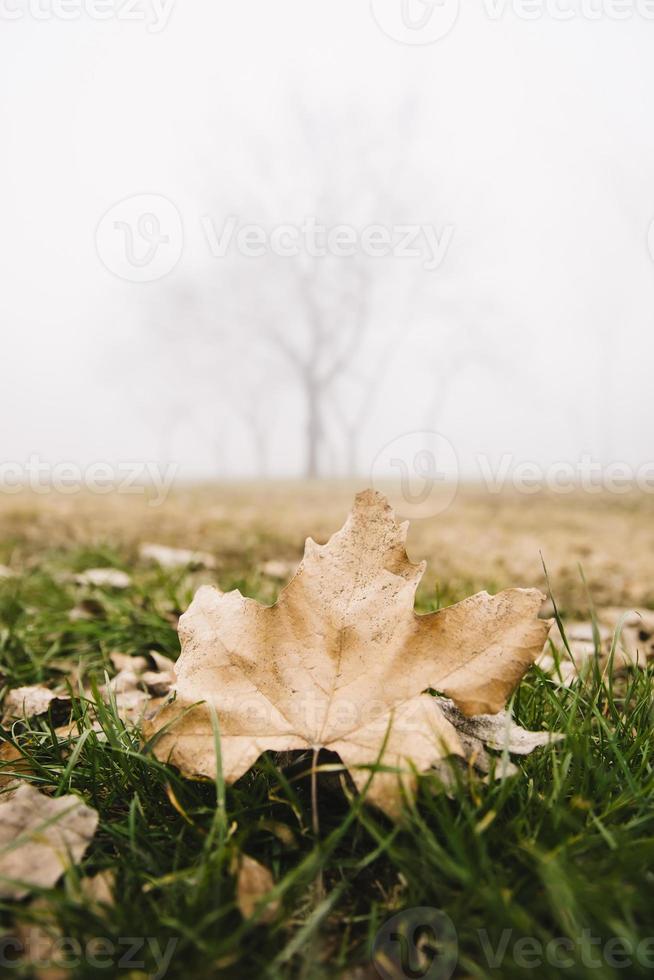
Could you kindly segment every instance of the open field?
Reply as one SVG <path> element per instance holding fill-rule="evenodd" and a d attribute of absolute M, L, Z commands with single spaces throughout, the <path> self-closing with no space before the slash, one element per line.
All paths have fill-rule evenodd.
<path fill-rule="evenodd" d="M 43 935 L 71 937 L 75 944 L 59 975 L 3 951 L 5 975 L 20 977 L 338 977 L 365 980 L 382 976 L 369 962 L 375 938 L 386 919 L 402 910 L 425 907 L 445 911 L 458 934 L 458 960 L 453 977 L 646 977 L 654 967 L 654 915 L 651 898 L 654 869 L 654 705 L 651 668 L 614 677 L 596 671 L 587 682 L 565 687 L 532 667 L 516 693 L 512 710 L 522 726 L 564 733 L 563 741 L 516 760 L 518 774 L 502 781 L 459 770 L 448 796 L 435 775 L 424 777 L 417 804 L 398 825 L 343 794 L 335 772 L 320 775 L 320 834 L 314 832 L 307 756 L 285 760 L 267 755 L 226 794 L 225 808 L 215 807 L 226 787 L 189 781 L 142 750 L 138 730 L 120 721 L 112 704 L 99 710 L 100 732 L 88 708 L 105 674 L 116 673 L 110 654 L 178 656 L 176 623 L 200 582 L 213 581 L 271 603 L 284 581 L 263 571 L 263 562 L 298 560 L 307 534 L 322 542 L 341 525 L 351 505 L 353 486 L 276 484 L 183 488 L 156 509 L 139 496 L 0 497 L 0 561 L 14 573 L 0 580 L 0 668 L 3 692 L 36 682 L 73 691 L 75 723 L 64 737 L 53 730 L 60 721 L 51 715 L 2 729 L 20 752 L 0 773 L 3 789 L 14 774 L 48 793 L 77 793 L 100 813 L 100 826 L 83 862 L 58 884 L 20 902 L 0 902 L 0 924 L 5 937 L 38 936 L 42 961 L 49 947 Z M 654 524 L 650 497 L 488 497 L 471 488 L 461 492 L 446 513 L 411 525 L 409 557 L 429 561 L 417 604 L 424 612 L 484 589 L 545 585 L 541 553 L 562 615 L 589 619 L 589 603 L 579 564 L 596 606 L 654 608 Z M 271 869 L 276 887 L 253 919 L 240 916 L 234 887 L 241 855 L 253 856 Z M 215 557 L 216 569 L 165 569 L 138 554 L 143 541 L 201 550 Z M 124 570 L 132 579 L 125 589 L 78 584 L 75 574 L 104 565 Z M 111 900 L 94 904 L 84 897 L 83 880 L 101 872 L 111 872 Z M 414 950 L 410 966 L 386 977 L 449 977 L 449 972 L 429 972 L 429 948 Z M 125 937 L 147 938 L 129 959 Z M 91 955 L 99 936 L 108 941 L 103 956 Z M 166 948 L 172 955 L 163 966 L 157 954 Z"/>
<path fill-rule="evenodd" d="M 482 588 L 492 590 L 516 585 L 545 587 L 541 554 L 563 611 L 587 612 L 586 594 L 579 572 L 580 565 L 597 605 L 654 607 L 654 497 L 642 494 L 491 495 L 475 488 L 463 488 L 444 512 L 426 520 L 412 520 L 409 535 L 409 557 L 429 563 L 420 594 L 426 596 L 439 588 L 456 599 Z M 232 577 L 255 575 L 262 561 L 273 559 L 299 561 L 307 535 L 321 542 L 343 523 L 359 484 L 325 483 L 234 484 L 178 489 L 160 506 L 149 506 L 144 495 L 0 496 L 0 562 L 41 561 L 51 549 L 108 545 L 132 560 L 139 542 L 148 541 L 211 551 L 217 559 L 219 584 L 226 589 Z"/>

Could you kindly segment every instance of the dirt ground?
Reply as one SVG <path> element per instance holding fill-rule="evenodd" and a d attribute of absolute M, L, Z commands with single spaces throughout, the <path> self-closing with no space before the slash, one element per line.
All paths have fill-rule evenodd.
<path fill-rule="evenodd" d="M 442 513 L 410 521 L 409 553 L 413 560 L 427 559 L 428 565 L 421 589 L 424 597 L 439 593 L 445 602 L 482 588 L 492 591 L 509 586 L 546 586 L 540 554 L 545 560 L 554 594 L 565 612 L 581 614 L 589 610 L 580 567 L 597 605 L 654 607 L 654 500 L 646 495 L 492 495 L 470 487 L 461 489 Z M 217 580 L 225 587 L 234 576 L 251 576 L 266 560 L 298 561 L 307 535 L 323 541 L 342 524 L 358 486 L 350 483 L 273 482 L 264 484 L 224 484 L 176 488 L 158 507 L 148 504 L 147 493 L 102 495 L 80 494 L 69 496 L 59 494 L 0 496 L 0 562 L 19 569 L 52 548 L 106 546 L 131 554 L 143 540 L 210 551 L 217 557 Z M 387 487 L 392 501 L 403 502 Z"/>

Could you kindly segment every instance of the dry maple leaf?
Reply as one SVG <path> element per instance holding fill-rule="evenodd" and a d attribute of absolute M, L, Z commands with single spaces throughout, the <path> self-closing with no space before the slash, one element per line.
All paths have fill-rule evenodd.
<path fill-rule="evenodd" d="M 131 584 L 131 577 L 125 572 L 120 569 L 108 568 L 99 568 L 89 569 L 75 576 L 75 581 L 80 585 L 84 585 L 113 588 L 118 589 L 127 589 Z"/>
<path fill-rule="evenodd" d="M 18 900 L 26 896 L 33 887 L 46 888 L 55 884 L 70 863 L 80 861 L 95 833 L 98 822 L 98 813 L 73 794 L 52 799 L 25 782 L 0 802 L 0 898 Z"/>
<path fill-rule="evenodd" d="M 265 897 L 274 887 L 274 880 L 269 869 L 250 856 L 242 854 L 239 862 L 237 875 L 236 894 L 237 904 L 244 919 L 248 920 L 252 918 Z M 259 921 L 265 923 L 273 920 L 279 908 L 278 900 L 274 900 L 259 912 Z"/>
<path fill-rule="evenodd" d="M 180 621 L 181 655 L 177 662 L 174 698 L 143 726 L 146 738 L 159 734 L 153 745 L 157 757 L 177 765 L 187 776 L 214 778 L 216 770 L 212 710 L 219 720 L 223 776 L 231 783 L 245 773 L 262 752 L 326 748 L 338 754 L 360 790 L 368 783 L 368 799 L 392 815 L 398 812 L 403 789 L 411 790 L 416 776 L 449 754 L 465 755 L 461 740 L 435 698 L 424 692 L 429 688 L 444 692 L 467 715 L 498 712 L 529 666 L 542 650 L 550 624 L 537 618 L 543 597 L 538 590 L 511 589 L 494 596 L 482 592 L 439 612 L 418 616 L 414 611 L 415 592 L 426 565 L 410 563 L 405 548 L 408 523 L 398 524 L 385 498 L 374 491 L 360 493 L 345 526 L 321 547 L 308 538 L 299 570 L 273 606 L 265 607 L 235 591 L 222 593 L 214 587 L 202 586 Z M 370 771 L 380 761 L 385 770 Z"/>
<path fill-rule="evenodd" d="M 144 543 L 140 546 L 139 554 L 142 559 L 156 562 L 163 568 L 171 569 L 189 567 L 215 569 L 216 561 L 213 555 L 205 552 L 177 548 L 151 543 Z"/>
<path fill-rule="evenodd" d="M 50 708 L 64 711 L 70 706 L 70 697 L 65 694 L 56 693 L 42 685 L 29 685 L 10 690 L 6 695 L 3 702 L 3 715 L 1 725 L 8 728 L 14 721 L 40 716 L 46 714 Z"/>

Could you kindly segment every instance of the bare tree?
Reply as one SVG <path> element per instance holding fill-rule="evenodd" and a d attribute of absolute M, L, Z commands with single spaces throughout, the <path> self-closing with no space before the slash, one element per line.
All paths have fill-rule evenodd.
<path fill-rule="evenodd" d="M 283 398 L 291 405 L 300 427 L 303 474 L 310 479 L 323 475 L 332 464 L 352 475 L 357 471 L 361 435 L 381 389 L 398 331 L 377 297 L 390 277 L 404 278 L 408 266 L 360 253 L 345 257 L 324 249 L 320 256 L 302 248 L 292 258 L 269 252 L 257 258 L 235 252 L 223 256 L 190 287 L 195 296 L 194 304 L 179 300 L 166 308 L 158 333 L 169 340 L 171 351 L 180 351 L 180 340 L 186 346 L 178 370 L 194 358 L 192 401 L 202 401 L 201 386 L 226 418 L 238 419 L 250 435 L 260 476 L 269 473 L 275 409 Z M 366 117 L 364 108 L 349 115 L 341 107 L 331 112 L 308 111 L 301 99 L 290 98 L 289 129 L 273 147 L 258 142 L 257 134 L 247 134 L 246 145 L 253 149 L 254 173 L 238 187 L 223 188 L 218 196 L 218 222 L 236 214 L 263 227 L 285 224 L 300 226 L 307 215 L 327 229 L 343 223 L 361 232 L 365 227 L 406 222 L 408 202 L 423 216 L 433 211 L 405 172 L 411 169 L 402 136 L 406 137 L 412 114 L 405 103 L 378 120 Z M 394 128 L 394 140 L 386 138 L 389 126 Z"/>
<path fill-rule="evenodd" d="M 324 474 L 329 456 L 344 459 L 347 473 L 355 473 L 361 428 L 372 408 L 383 377 L 383 370 L 360 370 L 374 329 L 376 337 L 391 327 L 375 308 L 376 291 L 389 274 L 389 264 L 361 253 L 345 258 L 326 253 L 319 257 L 301 253 L 291 259 L 268 256 L 253 261 L 247 260 L 231 281 L 242 278 L 232 322 L 239 333 L 251 338 L 250 347 L 269 352 L 295 391 L 302 413 L 303 474 L 309 479 Z M 298 215 L 298 193 L 294 183 L 288 186 L 288 172 L 308 174 L 308 208 L 319 222 L 329 228 L 344 221 L 358 229 L 396 219 L 408 182 L 402 179 L 407 162 L 402 144 L 389 155 L 386 128 L 391 124 L 401 139 L 413 115 L 406 103 L 398 107 L 396 115 L 373 121 L 360 115 L 309 112 L 300 98 L 292 97 L 291 104 L 291 142 L 294 155 L 293 168 L 285 167 L 285 159 L 263 144 L 256 155 L 271 172 L 255 183 L 266 188 L 266 199 L 254 197 L 246 211 L 279 222 Z M 341 400 L 345 391 L 354 399 L 355 410 L 345 411 Z M 332 437 L 340 444 L 335 452 L 328 442 Z M 382 357 L 376 367 L 383 368 L 386 359 Z"/>
<path fill-rule="evenodd" d="M 368 324 L 365 314 L 370 280 L 361 264 L 334 268 L 334 264 L 314 259 L 306 268 L 296 270 L 299 307 L 305 328 L 305 336 L 295 339 L 284 332 L 279 326 L 272 324 L 267 332 L 267 340 L 285 361 L 296 381 L 304 403 L 305 417 L 304 442 L 304 474 L 309 480 L 320 475 L 326 447 L 327 417 L 330 411 L 330 395 L 337 382 L 349 372 L 356 353 L 364 343 Z"/>

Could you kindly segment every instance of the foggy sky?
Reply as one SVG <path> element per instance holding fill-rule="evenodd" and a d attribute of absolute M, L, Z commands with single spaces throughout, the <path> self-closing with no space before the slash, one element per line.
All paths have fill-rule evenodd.
<path fill-rule="evenodd" d="M 311 162 L 295 150 L 295 97 L 333 148 L 334 186 L 350 173 L 348 125 L 370 140 L 370 155 L 360 159 L 361 187 L 397 159 L 407 165 L 378 219 L 452 226 L 452 239 L 442 265 L 427 273 L 411 259 L 386 259 L 369 364 L 395 331 L 380 395 L 365 426 L 359 463 L 364 472 L 386 441 L 423 427 L 433 385 L 448 369 L 448 356 L 466 330 L 473 353 L 450 387 L 436 425 L 455 446 L 464 471 L 478 453 L 545 462 L 591 454 L 603 460 L 650 461 L 654 292 L 654 263 L 648 250 L 648 230 L 654 215 L 654 21 L 573 18 L 527 22 L 509 12 L 493 21 L 479 2 L 466 4 L 449 35 L 429 45 L 404 45 L 382 33 L 367 3 L 348 0 L 254 0 L 246 4 L 178 0 L 164 29 L 155 34 L 141 21 L 0 19 L 2 260 L 2 460 L 23 460 L 32 452 L 53 460 L 175 459 L 184 477 L 254 473 L 253 450 L 242 422 L 229 408 L 239 389 L 239 366 L 205 377 L 202 341 L 183 323 L 222 303 L 221 330 L 244 333 L 245 312 L 258 302 L 259 258 L 211 257 L 201 216 L 273 225 L 298 222 L 315 207 Z M 118 201 L 142 194 L 164 195 L 181 214 L 185 247 L 170 274 L 153 282 L 125 282 L 106 269 L 96 251 L 96 229 L 103 215 Z M 282 373 L 269 379 L 276 411 L 270 426 L 273 475 L 295 473 L 299 467 L 298 405 Z M 336 222 L 361 224 L 361 194 L 343 188 Z M 166 320 L 171 308 L 181 310 L 172 349 Z M 223 441 L 220 473 L 210 443 Z M 294 331 L 291 300 L 282 328 Z"/>

